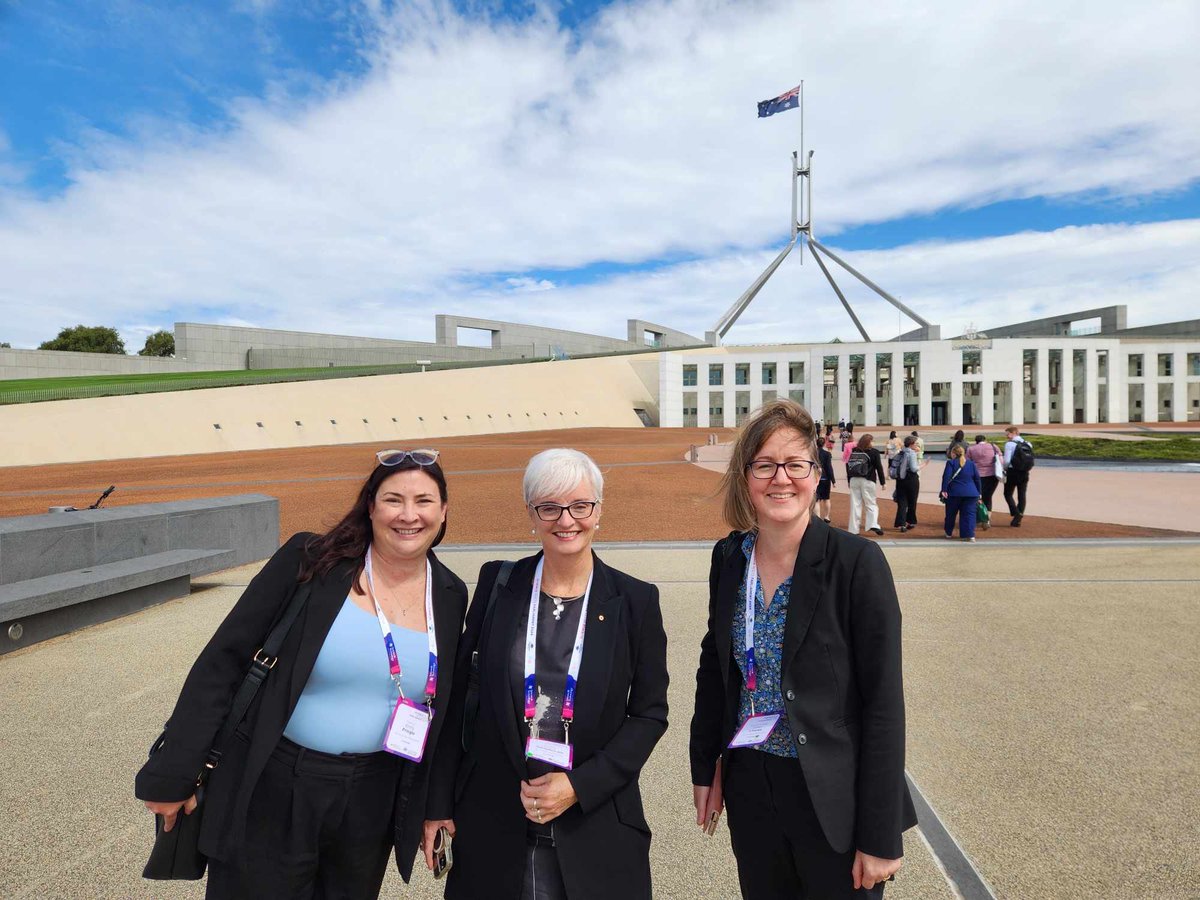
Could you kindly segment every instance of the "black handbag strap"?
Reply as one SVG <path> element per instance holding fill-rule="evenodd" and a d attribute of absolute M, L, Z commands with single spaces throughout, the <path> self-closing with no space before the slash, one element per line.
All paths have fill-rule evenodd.
<path fill-rule="evenodd" d="M 229 713 L 210 751 L 197 784 L 202 785 L 210 772 L 218 766 L 224 749 L 232 738 L 234 732 L 245 716 L 258 691 L 278 661 L 278 654 L 287 636 L 311 594 L 312 586 L 311 581 L 299 587 L 294 593 L 283 614 L 266 639 L 263 645 L 255 654 L 246 675 L 235 694 Z"/>

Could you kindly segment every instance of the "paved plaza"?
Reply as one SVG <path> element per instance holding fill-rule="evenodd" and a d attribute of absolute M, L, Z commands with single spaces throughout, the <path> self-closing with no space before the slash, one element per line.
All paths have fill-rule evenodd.
<path fill-rule="evenodd" d="M 1021 541 L 968 546 L 934 541 L 882 542 L 896 576 L 903 608 L 910 775 L 997 898 L 1092 898 L 1159 900 L 1200 897 L 1200 807 L 1197 803 L 1200 669 L 1194 636 L 1200 632 L 1200 541 Z M 258 564 L 203 577 L 189 597 L 0 658 L 0 728 L 4 777 L 0 781 L 0 893 L 4 898 L 182 898 L 202 896 L 200 885 L 145 883 L 138 877 L 151 841 L 151 818 L 132 797 L 132 777 L 167 715 L 191 661 L 257 568 Z M 642 775 L 647 814 L 655 833 L 652 856 L 658 898 L 736 898 L 736 877 L 726 828 L 707 840 L 693 826 L 686 747 L 697 648 L 705 623 L 707 546 L 658 544 L 601 547 L 607 562 L 659 585 L 670 642 L 671 726 Z M 906 835 L 906 863 L 888 897 L 936 900 L 955 896 L 918 830 Z M 517 548 L 445 548 L 443 558 L 470 583 L 485 559 L 515 555 Z M 438 898 L 438 885 L 421 871 L 408 889 L 390 873 L 383 897 Z"/>

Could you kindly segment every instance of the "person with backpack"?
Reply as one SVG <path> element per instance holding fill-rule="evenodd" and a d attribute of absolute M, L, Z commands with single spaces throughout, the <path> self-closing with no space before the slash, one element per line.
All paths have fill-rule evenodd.
<path fill-rule="evenodd" d="M 902 450 L 903 446 L 902 440 L 897 437 L 897 432 L 893 429 L 885 446 L 885 454 L 888 467 L 888 474 L 894 481 L 895 476 L 893 471 L 896 459 Z"/>
<path fill-rule="evenodd" d="M 1004 495 L 1011 517 L 1010 527 L 1020 527 L 1025 513 L 1028 480 L 1030 472 L 1036 463 L 1032 445 L 1020 435 L 1019 428 L 1014 425 L 1006 428 L 1006 440 L 1003 463 L 1005 484 Z"/>
<path fill-rule="evenodd" d="M 964 431 L 960 429 L 955 432 L 950 444 L 947 449 L 946 454 L 946 460 L 954 459 L 953 449 L 957 446 L 962 446 L 965 450 L 967 446 L 966 444 Z"/>
<path fill-rule="evenodd" d="M 853 446 L 846 459 L 846 466 L 851 502 L 849 530 L 852 534 L 858 534 L 861 522 L 869 532 L 883 536 L 883 530 L 878 524 L 877 484 L 881 486 L 886 484 L 881 455 L 873 446 L 873 435 L 865 432 Z"/>
<path fill-rule="evenodd" d="M 910 435 L 904 438 L 904 446 L 897 458 L 896 473 L 892 476 L 895 487 L 893 498 L 896 502 L 897 509 L 893 526 L 903 533 L 917 525 L 916 512 L 920 486 L 920 471 L 914 446 L 917 439 Z"/>

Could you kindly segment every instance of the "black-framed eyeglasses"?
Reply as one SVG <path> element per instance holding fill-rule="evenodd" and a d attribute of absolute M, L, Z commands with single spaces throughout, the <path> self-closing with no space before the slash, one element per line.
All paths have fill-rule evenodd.
<path fill-rule="evenodd" d="M 577 501 L 567 505 L 552 504 L 548 503 L 533 505 L 531 507 L 542 521 L 553 522 L 560 519 L 563 511 L 568 512 L 571 517 L 576 520 L 588 518 L 601 501 Z"/>
<path fill-rule="evenodd" d="M 388 449 L 377 452 L 376 456 L 379 464 L 389 467 L 399 465 L 409 458 L 419 466 L 428 466 L 434 464 L 439 459 L 439 451 L 435 449 L 424 449 L 404 450 Z"/>
<path fill-rule="evenodd" d="M 811 460 L 791 460 L 779 463 L 768 460 L 755 460 L 748 464 L 747 468 L 751 475 L 757 479 L 768 480 L 773 479 L 780 468 L 784 469 L 788 478 L 801 479 L 808 477 L 813 469 L 819 463 Z"/>

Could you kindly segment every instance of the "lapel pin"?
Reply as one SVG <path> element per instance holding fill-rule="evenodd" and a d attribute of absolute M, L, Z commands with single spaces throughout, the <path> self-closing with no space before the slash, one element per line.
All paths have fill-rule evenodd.
<path fill-rule="evenodd" d="M 605 618 L 604 614 L 599 614 L 598 616 L 598 620 L 600 621 L 604 621 L 606 619 Z"/>

